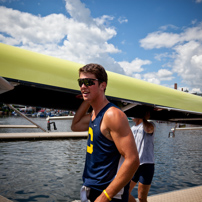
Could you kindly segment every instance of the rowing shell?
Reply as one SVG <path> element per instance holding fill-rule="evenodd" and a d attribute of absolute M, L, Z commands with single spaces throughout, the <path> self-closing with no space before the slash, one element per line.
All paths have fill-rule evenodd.
<path fill-rule="evenodd" d="M 37 53 L 8 45 L 0 43 L 0 102 L 10 104 L 18 104 L 50 108 L 69 110 L 76 111 L 83 100 L 76 98 L 80 93 L 80 89 L 77 82 L 78 76 L 78 69 L 84 65 L 73 62 Z M 156 120 L 195 124 L 202 125 L 202 97 L 147 82 L 123 75 L 107 71 L 108 77 L 108 83 L 106 91 L 106 95 L 109 100 L 117 105 L 124 110 L 127 116 L 132 117 L 142 117 L 145 111 L 150 110 L 151 114 L 151 119 Z"/>

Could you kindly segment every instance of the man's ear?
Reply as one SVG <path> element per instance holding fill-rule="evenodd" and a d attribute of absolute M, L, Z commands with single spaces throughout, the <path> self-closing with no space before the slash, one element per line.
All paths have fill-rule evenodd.
<path fill-rule="evenodd" d="M 100 85 L 103 90 L 106 89 L 106 82 L 102 82 Z"/>

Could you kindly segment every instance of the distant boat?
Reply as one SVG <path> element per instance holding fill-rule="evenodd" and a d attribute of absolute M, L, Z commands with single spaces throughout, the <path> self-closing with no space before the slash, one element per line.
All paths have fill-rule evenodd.
<path fill-rule="evenodd" d="M 37 117 L 46 117 L 48 115 L 44 112 L 38 112 L 37 115 Z"/>

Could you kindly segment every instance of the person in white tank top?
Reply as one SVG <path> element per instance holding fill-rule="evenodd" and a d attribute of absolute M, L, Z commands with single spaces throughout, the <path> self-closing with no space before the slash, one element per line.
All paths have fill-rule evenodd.
<path fill-rule="evenodd" d="M 148 194 L 150 188 L 154 173 L 154 131 L 155 127 L 153 123 L 148 121 L 150 114 L 151 113 L 147 112 L 143 119 L 139 118 L 135 118 L 131 119 L 135 122 L 135 125 L 131 127 L 135 140 L 139 156 L 140 161 L 140 165 L 134 176 L 131 181 L 130 185 L 129 194 L 129 202 L 136 202 L 135 198 L 131 195 L 132 190 L 139 181 L 138 188 L 138 198 L 140 202 L 147 202 L 147 198 Z"/>

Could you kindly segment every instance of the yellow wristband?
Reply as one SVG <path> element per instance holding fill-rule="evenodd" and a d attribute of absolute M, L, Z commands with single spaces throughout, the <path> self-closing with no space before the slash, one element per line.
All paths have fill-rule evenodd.
<path fill-rule="evenodd" d="M 108 194 L 107 194 L 106 190 L 103 190 L 103 191 L 105 195 L 108 199 L 110 202 L 112 200 Z"/>

